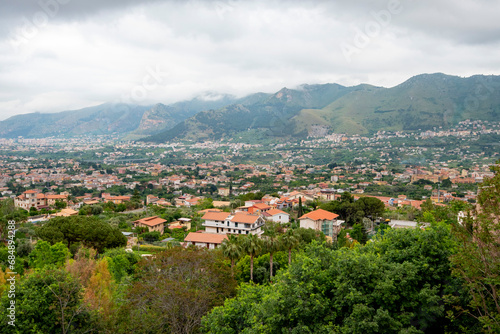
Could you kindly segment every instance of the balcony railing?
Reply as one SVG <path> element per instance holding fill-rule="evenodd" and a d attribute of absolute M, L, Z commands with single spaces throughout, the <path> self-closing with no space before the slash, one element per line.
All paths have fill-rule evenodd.
<path fill-rule="evenodd" d="M 247 224 L 243 223 L 236 223 L 230 222 L 228 225 L 227 222 L 222 223 L 222 222 L 209 221 L 205 221 L 202 225 L 202 226 L 209 227 L 230 228 L 234 229 L 249 230 L 253 230 L 258 228 L 264 225 L 264 223 Z"/>

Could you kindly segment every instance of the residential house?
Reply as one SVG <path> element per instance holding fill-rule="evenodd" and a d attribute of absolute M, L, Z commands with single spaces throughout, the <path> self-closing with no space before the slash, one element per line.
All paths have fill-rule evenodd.
<path fill-rule="evenodd" d="M 191 219 L 187 218 L 179 218 L 178 221 L 170 223 L 168 226 L 169 229 L 176 229 L 185 227 L 187 231 L 191 229 Z"/>
<path fill-rule="evenodd" d="M 304 215 L 299 218 L 301 228 L 310 228 L 318 231 L 322 231 L 325 235 L 331 237 L 335 239 L 341 229 L 341 225 L 345 222 L 337 219 L 339 215 L 322 209 L 318 209 Z"/>
<path fill-rule="evenodd" d="M 230 193 L 229 188 L 218 188 L 218 194 L 221 196 L 225 197 L 229 196 Z"/>
<path fill-rule="evenodd" d="M 163 234 L 165 226 L 166 220 L 161 218 L 157 216 L 153 216 L 151 217 L 143 218 L 132 222 L 135 228 L 136 227 L 144 227 L 148 228 L 148 231 L 151 232 L 157 231 Z"/>
<path fill-rule="evenodd" d="M 226 212 L 207 211 L 202 218 L 204 221 L 203 225 L 207 233 L 228 234 L 256 234 L 258 235 L 263 234 L 261 228 L 264 224 L 264 220 L 261 216 L 254 214 L 249 214 L 245 212 L 237 212 L 233 214 Z"/>
<path fill-rule="evenodd" d="M 288 213 L 278 209 L 271 209 L 261 213 L 265 220 L 281 223 L 288 223 L 290 215 Z"/>
<path fill-rule="evenodd" d="M 224 234 L 204 233 L 196 232 L 191 232 L 184 238 L 184 246 L 186 247 L 190 245 L 201 247 L 209 249 L 214 249 L 221 245 L 224 239 L 227 239 L 227 236 Z"/>
<path fill-rule="evenodd" d="M 260 214 L 267 211 L 271 209 L 272 207 L 264 203 L 257 203 L 247 209 L 249 213 Z"/>
<path fill-rule="evenodd" d="M 130 201 L 131 197 L 132 196 L 112 196 L 108 193 L 103 193 L 101 196 L 106 204 L 108 202 L 112 202 L 115 204 L 121 204 L 127 201 Z"/>
<path fill-rule="evenodd" d="M 46 194 L 41 193 L 37 190 L 27 190 L 20 195 L 15 198 L 14 202 L 15 206 L 23 209 L 28 210 L 32 207 L 39 209 L 50 206 L 54 206 L 57 201 L 67 202 L 68 195 Z"/>

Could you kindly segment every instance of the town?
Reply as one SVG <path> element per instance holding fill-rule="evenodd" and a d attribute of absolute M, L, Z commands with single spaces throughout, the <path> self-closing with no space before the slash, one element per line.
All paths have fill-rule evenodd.
<path fill-rule="evenodd" d="M 426 223 L 420 213 L 423 202 L 442 206 L 455 200 L 475 204 L 478 183 L 493 175 L 489 165 L 497 158 L 498 152 L 479 151 L 478 143 L 492 135 L 500 135 L 499 124 L 477 121 L 463 121 L 455 129 L 430 131 L 420 133 L 380 132 L 371 137 L 334 135 L 297 142 L 270 145 L 226 142 L 170 143 L 163 145 L 121 142 L 116 138 L 104 136 L 88 145 L 86 138 L 70 139 L 57 138 L 4 140 L 1 159 L 0 189 L 3 200 L 12 199 L 15 207 L 26 211 L 29 223 L 41 224 L 52 217 L 84 214 L 101 215 L 121 213 L 122 232 L 134 237 L 130 245 L 157 243 L 163 240 L 202 245 L 202 240 L 212 240 L 211 234 L 261 234 L 264 221 L 271 221 L 311 228 L 324 232 L 331 240 L 336 239 L 341 229 L 350 228 L 364 218 L 373 234 L 373 221 L 389 220 Z M 375 198 L 384 204 L 385 211 L 378 217 L 363 217 L 363 213 L 354 215 L 343 212 L 316 214 L 322 204 L 341 200 L 344 193 L 352 195 L 354 200 L 364 197 Z M 433 144 L 432 139 L 444 136 L 460 139 L 461 146 L 451 149 Z M 169 232 L 180 227 L 185 234 L 174 233 L 176 238 L 144 238 L 137 232 Z M 299 204 L 301 213 L 311 210 L 319 217 L 313 223 L 299 215 Z M 207 247 L 219 246 L 223 239 L 219 237 L 216 242 L 206 242 Z M 148 223 L 148 213 L 153 213 L 159 218 Z M 311 163 L 321 158 L 328 163 L 319 165 Z M 74 156 L 70 158 L 57 158 L 61 154 Z M 179 218 L 190 222 L 183 225 Z M 175 219 L 172 212 L 182 216 Z"/>
<path fill-rule="evenodd" d="M 107 282 L 116 282 L 132 296 L 142 290 L 132 280 L 148 271 L 152 263 L 179 261 L 186 256 L 193 260 L 210 251 L 206 265 L 213 263 L 227 271 L 227 278 L 241 285 L 250 282 L 270 287 L 278 274 L 300 258 L 311 257 L 302 253 L 319 246 L 330 251 L 369 246 L 384 235 L 396 241 L 403 237 L 389 230 L 436 232 L 445 225 L 466 224 L 474 207 L 482 201 L 479 192 L 483 184 L 494 178 L 498 152 L 491 149 L 500 136 L 499 124 L 477 121 L 463 121 L 454 129 L 419 132 L 379 132 L 371 136 L 337 134 L 289 142 L 236 142 L 234 138 L 220 141 L 151 143 L 129 142 L 114 136 L 30 139 L 1 139 L 0 164 L 0 187 L 3 236 L 8 232 L 8 222 L 15 222 L 17 260 L 0 273 L 0 278 L 66 265 L 68 270 L 81 273 L 88 252 L 95 258 L 93 266 L 106 262 L 112 277 Z M 7 266 L 10 254 L 6 248 L 0 248 L 0 260 Z M 230 263 L 220 264 L 217 253 Z M 198 323 L 209 308 L 197 315 Z M 128 317 L 123 326 L 133 326 Z M 224 293 L 235 294 L 234 289 Z"/>

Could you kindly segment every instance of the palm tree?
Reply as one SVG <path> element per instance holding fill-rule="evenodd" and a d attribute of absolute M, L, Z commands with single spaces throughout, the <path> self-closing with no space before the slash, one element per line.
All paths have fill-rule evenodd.
<path fill-rule="evenodd" d="M 265 227 L 263 235 L 265 238 L 265 243 L 268 250 L 270 254 L 270 281 L 272 281 L 273 273 L 273 257 L 274 253 L 280 249 L 281 244 L 279 236 L 281 229 L 281 225 L 272 222 L 268 222 Z"/>
<path fill-rule="evenodd" d="M 231 274 L 233 278 L 234 276 L 234 268 L 235 260 L 236 260 L 241 257 L 242 251 L 242 247 L 236 235 L 228 235 L 228 238 L 223 240 L 221 247 L 223 255 L 229 259 L 231 260 Z"/>
<path fill-rule="evenodd" d="M 255 234 L 251 234 L 249 235 L 248 235 L 243 239 L 242 246 L 244 250 L 250 257 L 250 278 L 252 282 L 253 280 L 253 260 L 254 258 L 260 251 L 262 247 L 262 242 L 260 238 L 256 235 Z"/>
<path fill-rule="evenodd" d="M 292 249 L 298 246 L 300 241 L 298 236 L 295 230 L 291 229 L 288 229 L 286 233 L 282 235 L 281 236 L 281 242 L 284 248 L 288 250 L 289 256 L 289 267 L 291 263 L 291 259 Z"/>

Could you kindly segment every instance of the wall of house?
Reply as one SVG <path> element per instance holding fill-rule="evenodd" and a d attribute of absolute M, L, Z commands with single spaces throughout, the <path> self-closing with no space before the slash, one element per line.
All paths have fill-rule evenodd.
<path fill-rule="evenodd" d="M 316 229 L 315 223 L 316 222 L 310 219 L 306 218 L 307 219 L 300 219 L 300 226 L 301 228 L 305 228 Z"/>
<path fill-rule="evenodd" d="M 195 242 L 194 245 L 201 248 L 215 249 L 216 248 L 216 244 L 210 243 L 199 242 Z M 188 242 L 187 245 L 193 245 L 193 242 Z"/>
<path fill-rule="evenodd" d="M 288 223 L 289 221 L 289 215 L 282 214 L 278 214 L 278 215 L 271 216 L 270 219 L 271 220 L 275 222 L 284 223 Z"/>
<path fill-rule="evenodd" d="M 135 224 L 139 227 L 144 227 L 148 228 L 148 231 L 151 232 L 157 231 L 163 234 L 164 230 L 164 224 L 159 224 L 152 227 L 141 223 L 137 223 L 139 224 Z"/>

